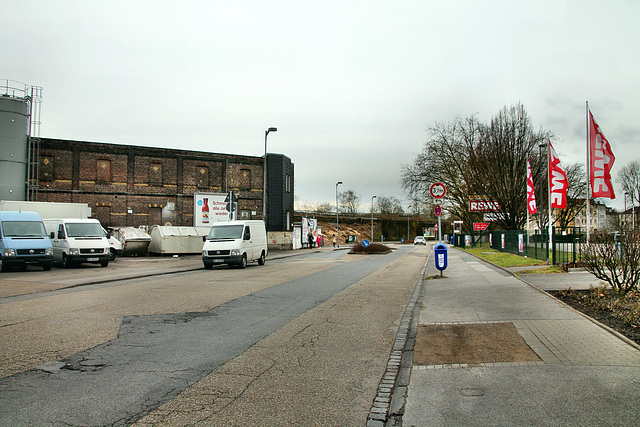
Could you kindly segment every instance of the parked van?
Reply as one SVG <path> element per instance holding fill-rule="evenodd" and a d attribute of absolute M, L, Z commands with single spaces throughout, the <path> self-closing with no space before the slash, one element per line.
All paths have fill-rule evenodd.
<path fill-rule="evenodd" d="M 99 263 L 102 267 L 106 267 L 109 263 L 110 247 L 100 222 L 96 219 L 88 218 L 67 218 L 63 219 L 45 219 L 44 223 L 47 231 L 50 235 L 53 249 L 53 261 L 61 263 L 63 267 L 67 268 L 79 263 Z"/>
<path fill-rule="evenodd" d="M 208 235 L 203 237 L 202 259 L 205 268 L 210 269 L 216 264 L 236 265 L 244 269 L 249 261 L 257 261 L 259 265 L 264 265 L 268 252 L 265 222 L 258 220 L 248 220 L 246 221 L 234 221 L 214 223 Z"/>
<path fill-rule="evenodd" d="M 27 269 L 28 265 L 37 265 L 42 267 L 44 271 L 50 270 L 53 262 L 52 249 L 52 243 L 46 232 L 42 219 L 37 213 L 24 211 L 0 211 L 0 271 L 5 271 L 11 267 L 18 267 L 23 271 Z"/>

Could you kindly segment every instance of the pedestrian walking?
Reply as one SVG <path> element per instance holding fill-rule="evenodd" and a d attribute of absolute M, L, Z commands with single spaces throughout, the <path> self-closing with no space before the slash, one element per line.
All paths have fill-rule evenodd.
<path fill-rule="evenodd" d="M 332 239 L 333 248 L 335 249 L 336 245 L 336 236 L 334 233 Z"/>

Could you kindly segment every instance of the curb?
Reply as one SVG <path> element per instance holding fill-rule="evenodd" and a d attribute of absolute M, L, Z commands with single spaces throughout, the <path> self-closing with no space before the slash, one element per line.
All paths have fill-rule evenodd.
<path fill-rule="evenodd" d="M 412 295 L 403 313 L 386 367 L 376 393 L 373 404 L 367 419 L 366 427 L 400 426 L 402 421 L 413 361 L 413 354 L 420 304 L 427 268 L 431 254 L 431 250 L 420 273 L 420 277 L 416 284 Z"/>

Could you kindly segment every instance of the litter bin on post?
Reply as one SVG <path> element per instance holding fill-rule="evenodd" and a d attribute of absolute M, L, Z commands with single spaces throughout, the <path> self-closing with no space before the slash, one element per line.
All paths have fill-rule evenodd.
<path fill-rule="evenodd" d="M 435 256 L 435 267 L 440 271 L 442 277 L 442 271 L 447 268 L 447 249 L 446 245 L 440 243 L 435 246 L 434 250 Z"/>

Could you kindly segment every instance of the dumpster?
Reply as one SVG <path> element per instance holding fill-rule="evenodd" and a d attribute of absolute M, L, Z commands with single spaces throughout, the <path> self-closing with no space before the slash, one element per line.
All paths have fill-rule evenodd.
<path fill-rule="evenodd" d="M 159 254 L 201 254 L 203 245 L 203 236 L 209 235 L 210 226 L 199 227 L 167 226 L 153 226 L 150 231 L 151 239 L 148 250 L 152 253 Z"/>
<path fill-rule="evenodd" d="M 447 249 L 446 245 L 440 243 L 435 246 L 434 250 L 435 256 L 435 265 L 437 269 L 441 271 L 441 272 L 447 268 Z"/>
<path fill-rule="evenodd" d="M 122 243 L 122 256 L 145 256 L 147 253 L 148 247 L 151 241 L 151 237 L 144 230 L 132 227 L 114 227 L 112 233 L 115 238 Z"/>

